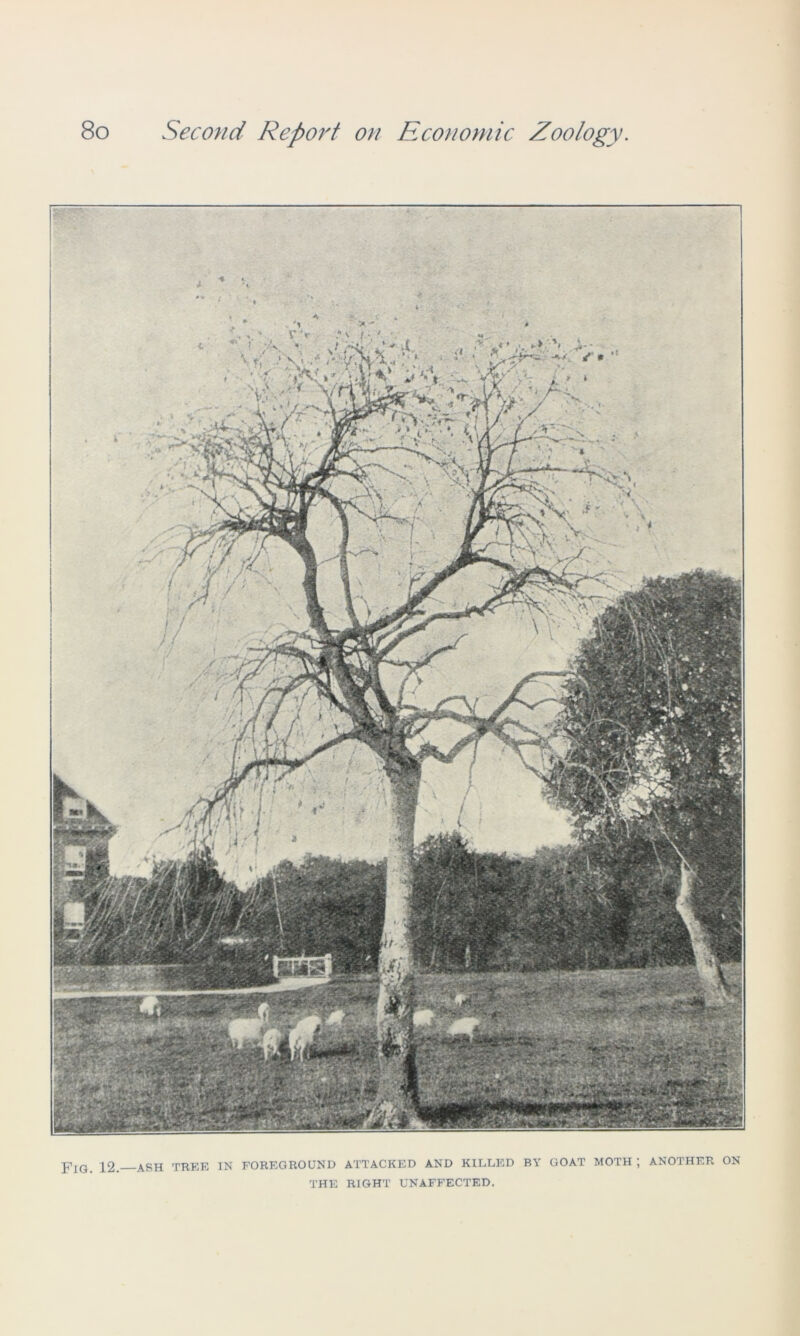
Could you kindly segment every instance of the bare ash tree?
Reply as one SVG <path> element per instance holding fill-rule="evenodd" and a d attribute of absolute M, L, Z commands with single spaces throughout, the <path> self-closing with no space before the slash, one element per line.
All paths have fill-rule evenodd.
<path fill-rule="evenodd" d="M 529 640 L 550 647 L 554 619 L 574 614 L 605 587 L 604 562 L 590 534 L 598 513 L 630 498 L 629 477 L 608 467 L 610 444 L 599 441 L 597 413 L 580 397 L 593 351 L 582 346 L 565 351 L 551 341 L 516 347 L 480 340 L 471 350 L 455 349 L 447 365 L 423 365 L 407 342 L 382 340 L 371 326 L 359 325 L 324 342 L 298 323 L 281 339 L 234 338 L 240 371 L 226 379 L 239 404 L 226 412 L 202 412 L 152 438 L 164 462 L 159 486 L 174 514 L 182 493 L 187 511 L 161 537 L 156 550 L 170 557 L 169 602 L 180 625 L 196 603 L 217 606 L 260 581 L 264 620 L 239 654 L 225 663 L 237 709 L 229 773 L 195 810 L 207 824 L 230 816 L 247 792 L 256 803 L 266 781 L 286 776 L 338 749 L 367 748 L 384 779 L 389 814 L 385 914 L 379 961 L 377 1093 L 366 1127 L 422 1126 L 412 1025 L 413 969 L 410 930 L 415 820 L 423 771 L 434 773 L 488 738 L 515 755 L 526 770 L 540 776 L 554 673 L 548 658 L 503 682 L 503 656 L 493 653 L 491 682 L 476 680 L 481 645 L 500 622 L 527 622 Z M 276 622 L 275 609 L 284 601 L 293 609 L 288 621 Z"/>

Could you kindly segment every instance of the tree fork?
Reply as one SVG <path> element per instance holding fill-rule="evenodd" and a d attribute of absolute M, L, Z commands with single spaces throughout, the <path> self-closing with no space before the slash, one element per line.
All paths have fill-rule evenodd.
<path fill-rule="evenodd" d="M 688 931 L 703 992 L 706 1007 L 719 1007 L 733 1002 L 733 996 L 726 982 L 707 929 L 697 915 L 694 903 L 695 872 L 681 859 L 681 876 L 679 893 L 676 902 L 676 908 Z"/>
<path fill-rule="evenodd" d="M 401 764 L 393 760 L 387 763 L 386 773 L 389 798 L 389 835 L 387 855 L 385 916 L 379 956 L 379 989 L 377 1011 L 379 1078 L 377 1096 L 364 1127 L 391 1129 L 425 1127 L 418 1109 L 418 1087 L 413 1032 L 413 1011 L 414 1003 L 411 934 L 411 907 L 413 884 L 414 829 L 421 773 L 419 765 L 410 758 Z"/>

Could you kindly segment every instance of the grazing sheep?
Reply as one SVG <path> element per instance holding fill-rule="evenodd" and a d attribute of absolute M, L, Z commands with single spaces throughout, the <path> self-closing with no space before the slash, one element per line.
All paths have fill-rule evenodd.
<path fill-rule="evenodd" d="M 429 1028 L 432 1024 L 434 1013 L 432 1009 L 420 1009 L 413 1012 L 413 1025 L 417 1028 Z"/>
<path fill-rule="evenodd" d="M 276 1028 L 271 1028 L 264 1033 L 262 1041 L 262 1045 L 264 1054 L 264 1059 L 267 1060 L 274 1056 L 278 1056 L 283 1039 L 281 1031 Z"/>
<path fill-rule="evenodd" d="M 467 994 L 461 993 L 456 993 L 454 1000 L 454 1005 L 457 1007 L 462 1007 L 468 1000 Z"/>
<path fill-rule="evenodd" d="M 227 1032 L 233 1048 L 238 1049 L 243 1049 L 246 1043 L 257 1045 L 261 1044 L 264 1026 L 261 1020 L 257 1018 L 248 1017 L 246 1018 L 237 1018 L 229 1022 Z"/>
<path fill-rule="evenodd" d="M 256 1013 L 265 1025 L 269 1018 L 270 1010 L 268 1002 L 264 1001 L 259 1006 Z"/>
<path fill-rule="evenodd" d="M 140 1014 L 161 1019 L 162 1009 L 160 1001 L 158 997 L 154 995 L 148 995 L 142 999 L 139 1008 Z"/>
<path fill-rule="evenodd" d="M 452 1037 L 467 1036 L 472 1043 L 475 1029 L 480 1025 L 479 1019 L 472 1017 L 463 1017 L 453 1022 L 449 1027 L 447 1033 Z"/>
<path fill-rule="evenodd" d="M 327 1026 L 337 1026 L 342 1024 L 345 1014 L 343 1010 L 339 1009 L 331 1012 L 328 1016 L 326 1022 Z"/>
<path fill-rule="evenodd" d="M 320 1017 L 316 1015 L 310 1015 L 301 1019 L 289 1033 L 290 1060 L 294 1061 L 296 1055 L 302 1062 L 310 1051 L 313 1043 L 322 1027 L 322 1023 Z"/>

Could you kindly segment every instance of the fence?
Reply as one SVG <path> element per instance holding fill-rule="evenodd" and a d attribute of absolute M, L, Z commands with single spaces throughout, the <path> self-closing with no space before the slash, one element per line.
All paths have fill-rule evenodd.
<path fill-rule="evenodd" d="M 332 955 L 329 953 L 323 956 L 312 956 L 280 957 L 273 954 L 272 961 L 273 974 L 277 978 L 282 976 L 297 977 L 319 977 L 330 978 L 333 971 Z"/>

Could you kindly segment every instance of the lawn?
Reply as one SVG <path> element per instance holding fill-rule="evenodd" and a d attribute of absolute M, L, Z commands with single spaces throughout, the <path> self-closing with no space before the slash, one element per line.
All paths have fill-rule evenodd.
<path fill-rule="evenodd" d="M 449 975 L 422 975 L 417 982 L 417 1006 L 435 1009 L 432 1030 L 418 1032 L 418 1063 L 423 1114 L 431 1126 L 441 1128 L 643 1128 L 736 1127 L 742 1124 L 741 1007 L 705 1011 L 693 968 L 671 967 L 645 970 Z M 161 1021 L 147 1021 L 132 998 L 57 1000 L 54 1005 L 54 1131 L 85 1133 L 359 1128 L 374 1094 L 376 1080 L 375 981 L 341 979 L 316 989 L 272 994 L 270 1023 L 286 1033 L 302 1015 L 345 1009 L 343 1026 L 324 1030 L 312 1058 L 302 1064 L 282 1057 L 265 1063 L 260 1049 L 231 1050 L 225 1029 L 231 1017 L 255 1014 L 259 997 L 222 996 L 166 997 Z M 460 1013 L 481 1018 L 474 1042 L 448 1038 L 446 1028 Z M 457 991 L 468 993 L 468 1004 L 459 1013 L 452 1000 Z M 738 966 L 725 971 L 738 990 Z"/>

